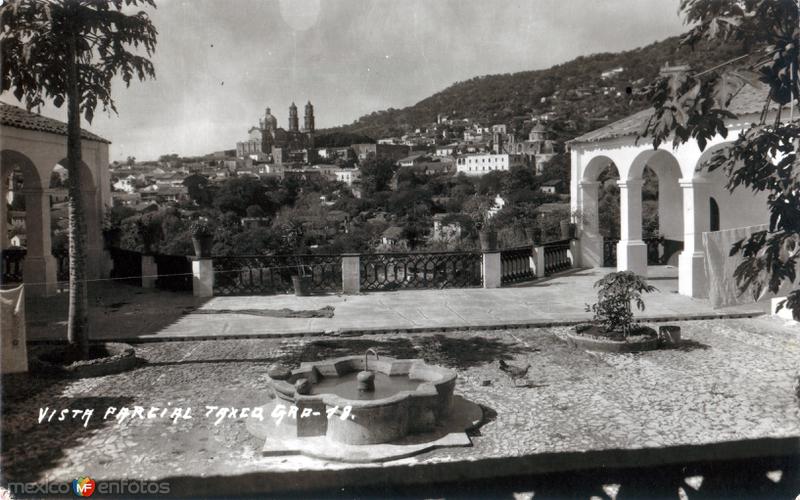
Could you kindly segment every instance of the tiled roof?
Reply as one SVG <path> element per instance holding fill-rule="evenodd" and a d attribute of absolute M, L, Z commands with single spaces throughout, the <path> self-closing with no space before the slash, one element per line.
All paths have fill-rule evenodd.
<path fill-rule="evenodd" d="M 30 112 L 24 109 L 5 103 L 0 102 L 0 124 L 11 127 L 30 130 L 46 132 L 64 136 L 67 136 L 67 124 L 63 122 Z M 82 129 L 82 138 L 88 140 L 110 144 L 110 141 L 92 133 Z"/>
<path fill-rule="evenodd" d="M 637 135 L 643 131 L 649 118 L 653 112 L 653 108 L 648 108 L 605 126 L 570 140 L 569 143 L 579 143 L 596 142 L 608 139 Z M 730 111 L 738 116 L 757 114 L 762 111 L 767 96 L 768 90 L 766 86 L 754 87 L 747 84 L 732 101 L 728 109 Z"/>

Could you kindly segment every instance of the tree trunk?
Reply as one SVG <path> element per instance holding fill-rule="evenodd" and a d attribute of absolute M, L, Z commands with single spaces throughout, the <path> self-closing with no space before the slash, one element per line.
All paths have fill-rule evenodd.
<path fill-rule="evenodd" d="M 70 57 L 68 62 L 67 89 L 68 114 L 67 131 L 67 161 L 69 202 L 68 206 L 69 224 L 68 230 L 69 238 L 69 301 L 68 324 L 68 343 L 85 358 L 89 355 L 88 305 L 85 275 L 85 227 L 80 178 L 82 156 L 81 143 L 80 96 L 78 81 L 78 68 L 77 45 L 74 35 L 68 42 L 70 47 Z"/>

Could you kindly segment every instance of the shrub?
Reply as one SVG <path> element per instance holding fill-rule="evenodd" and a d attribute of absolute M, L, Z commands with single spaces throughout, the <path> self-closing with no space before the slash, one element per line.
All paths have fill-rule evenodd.
<path fill-rule="evenodd" d="M 606 332 L 621 331 L 626 337 L 629 335 L 633 318 L 631 303 L 635 303 L 638 310 L 643 311 L 645 307 L 642 297 L 642 293 L 649 293 L 658 290 L 653 286 L 648 284 L 645 278 L 630 271 L 611 272 L 595 283 L 594 287 L 599 289 L 597 295 L 598 299 L 597 303 L 586 306 L 586 310 L 594 313 L 594 321 L 603 327 Z"/>
<path fill-rule="evenodd" d="M 191 232 L 194 237 L 202 237 L 213 236 L 213 231 L 207 220 L 199 219 L 193 223 L 190 228 Z"/>

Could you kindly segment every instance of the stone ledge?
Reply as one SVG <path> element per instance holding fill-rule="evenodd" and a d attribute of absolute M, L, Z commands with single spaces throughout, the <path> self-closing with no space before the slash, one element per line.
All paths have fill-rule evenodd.
<path fill-rule="evenodd" d="M 257 472 L 236 475 L 198 476 L 173 476 L 160 479 L 169 482 L 171 496 L 209 496 L 230 494 L 232 484 L 236 485 L 237 495 L 246 495 L 331 491 L 342 487 L 399 486 L 443 483 L 596 469 L 601 468 L 623 468 L 683 464 L 692 462 L 800 455 L 800 436 L 788 438 L 766 438 L 750 440 L 653 448 L 594 450 L 583 452 L 546 453 L 509 457 L 434 463 L 397 463 L 385 465 L 366 465 L 344 469 L 311 471 Z"/>

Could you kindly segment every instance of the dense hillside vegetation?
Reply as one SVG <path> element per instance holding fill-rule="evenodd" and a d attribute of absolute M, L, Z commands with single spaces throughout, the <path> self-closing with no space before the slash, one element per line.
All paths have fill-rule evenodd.
<path fill-rule="evenodd" d="M 531 116 L 553 111 L 556 115 L 552 127 L 561 138 L 567 139 L 647 107 L 647 103 L 633 99 L 625 92 L 628 87 L 635 89 L 645 85 L 658 74 L 659 68 L 667 62 L 673 65 L 688 63 L 695 69 L 712 67 L 739 54 L 741 49 L 729 46 L 697 47 L 693 50 L 679 49 L 679 37 L 673 37 L 638 49 L 617 53 L 604 53 L 580 57 L 549 69 L 506 74 L 481 76 L 457 83 L 411 106 L 401 109 L 390 108 L 363 116 L 351 124 L 323 131 L 362 134 L 374 139 L 401 135 L 410 130 L 426 126 L 435 121 L 439 113 L 452 117 L 471 118 L 483 124 L 506 123 L 519 131 L 524 127 L 523 122 Z M 601 79 L 601 73 L 621 66 L 625 70 L 606 79 Z"/>

